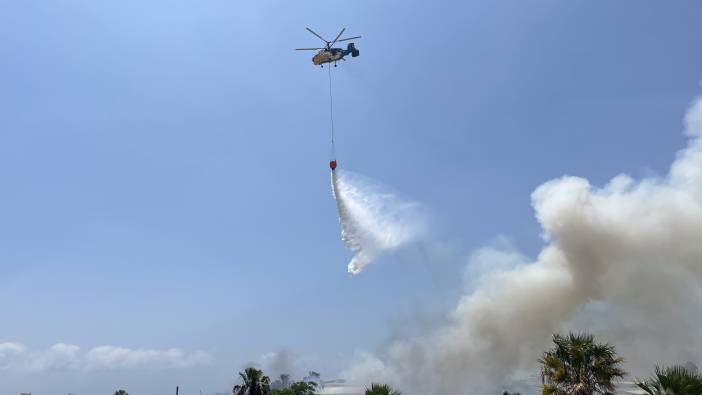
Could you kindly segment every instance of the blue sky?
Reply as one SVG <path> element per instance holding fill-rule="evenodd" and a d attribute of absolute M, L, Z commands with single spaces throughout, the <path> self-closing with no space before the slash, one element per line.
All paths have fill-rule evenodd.
<path fill-rule="evenodd" d="M 61 341 L 87 350 L 105 345 L 135 349 L 204 351 L 212 360 L 186 369 L 125 369 L 39 373 L 0 368 L 0 392 L 98 393 L 124 386 L 133 393 L 167 394 L 178 383 L 191 391 L 228 389 L 236 369 L 268 352 L 285 349 L 298 356 L 299 364 L 332 376 L 356 350 L 380 348 L 392 334 L 454 302 L 461 289 L 462 261 L 418 262 L 402 254 L 386 257 L 355 278 L 345 270 L 351 253 L 343 248 L 329 184 L 327 71 L 312 66 L 309 54 L 291 50 L 319 44 L 303 27 L 309 26 L 330 38 L 341 28 L 364 37 L 356 42 L 362 54 L 333 70 L 338 158 L 342 166 L 379 180 L 425 204 L 435 217 L 432 239 L 443 241 L 462 256 L 504 234 L 529 256 L 537 252 L 542 243 L 528 196 L 544 181 L 566 174 L 583 176 L 600 185 L 621 171 L 637 176 L 664 173 L 683 142 L 681 119 L 688 102 L 701 91 L 702 4 L 692 1 L 666 2 L 516 1 L 497 2 L 335 1 L 242 1 L 0 2 L 0 311 L 2 315 L 0 342 L 20 342 L 30 350 L 44 350 Z"/>

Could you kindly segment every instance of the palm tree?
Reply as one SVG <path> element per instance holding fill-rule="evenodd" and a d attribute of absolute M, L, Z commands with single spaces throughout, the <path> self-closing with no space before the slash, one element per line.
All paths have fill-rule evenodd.
<path fill-rule="evenodd" d="M 615 349 L 613 345 L 595 343 L 592 335 L 570 333 L 567 337 L 555 333 L 553 337 L 554 347 L 544 352 L 540 359 L 542 380 L 542 395 L 613 395 L 615 391 L 614 380 L 622 377 L 626 374 L 620 367 L 624 360 L 616 355 Z"/>
<path fill-rule="evenodd" d="M 400 391 L 395 390 L 386 384 L 372 383 L 370 389 L 366 387 L 365 395 L 401 395 Z"/>
<path fill-rule="evenodd" d="M 654 375 L 644 381 L 636 380 L 637 386 L 650 395 L 697 395 L 702 394 L 702 375 L 691 371 L 682 366 L 675 366 L 666 368 L 656 367 Z"/>
<path fill-rule="evenodd" d="M 118 390 L 113 394 L 116 395 L 129 395 L 125 390 L 121 389 L 119 390 Z"/>
<path fill-rule="evenodd" d="M 233 395 L 268 395 L 270 392 L 270 381 L 269 377 L 265 376 L 262 371 L 252 367 L 250 367 L 245 369 L 245 371 L 239 373 L 243 383 L 239 385 L 235 385 L 233 388 Z"/>

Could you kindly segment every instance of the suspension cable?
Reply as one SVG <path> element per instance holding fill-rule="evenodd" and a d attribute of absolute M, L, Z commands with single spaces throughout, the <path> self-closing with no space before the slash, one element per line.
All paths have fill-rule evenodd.
<path fill-rule="evenodd" d="M 330 109 L 330 115 L 331 137 L 331 149 L 332 159 L 336 159 L 335 147 L 334 130 L 333 102 L 332 88 L 331 67 L 331 63 L 329 63 L 327 68 L 328 68 L 329 87 Z"/>

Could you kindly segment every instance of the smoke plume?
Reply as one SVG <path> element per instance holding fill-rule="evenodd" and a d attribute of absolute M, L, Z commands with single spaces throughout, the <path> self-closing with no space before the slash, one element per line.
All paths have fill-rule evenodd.
<path fill-rule="evenodd" d="M 282 374 L 290 374 L 299 373 L 300 369 L 296 367 L 298 361 L 295 355 L 286 350 L 268 352 L 260 357 L 261 364 L 265 372 L 273 377 L 277 377 Z"/>
<path fill-rule="evenodd" d="M 423 227 L 419 204 L 402 199 L 367 178 L 351 172 L 340 170 L 331 172 L 332 191 L 336 201 L 341 229 L 341 236 L 346 246 L 356 254 L 348 265 L 348 272 L 355 275 L 359 273 L 370 263 L 383 253 L 392 251 L 416 239 L 421 234 Z"/>
<path fill-rule="evenodd" d="M 702 100 L 696 100 L 685 116 L 686 133 L 690 138 L 687 148 L 679 152 L 666 177 L 638 179 L 619 174 L 603 187 L 595 187 L 583 178 L 567 176 L 547 182 L 533 191 L 532 202 L 546 245 L 532 263 L 508 246 L 483 248 L 472 255 L 468 269 L 478 273 L 471 281 L 473 289 L 461 298 L 449 316 L 449 323 L 416 338 L 397 339 L 380 355 L 360 354 L 357 361 L 345 373 L 346 377 L 365 383 L 375 380 L 393 383 L 409 395 L 479 394 L 498 393 L 504 385 L 519 377 L 537 373 L 536 359 L 549 344 L 551 334 L 558 331 L 573 330 L 594 332 L 600 339 L 612 342 L 626 361 L 626 368 L 634 375 L 646 374 L 656 365 L 699 360 L 701 298 L 702 264 Z"/>

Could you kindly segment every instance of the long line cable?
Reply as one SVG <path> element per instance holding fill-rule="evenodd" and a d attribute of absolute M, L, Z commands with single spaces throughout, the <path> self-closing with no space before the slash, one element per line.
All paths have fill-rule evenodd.
<path fill-rule="evenodd" d="M 330 109 L 330 115 L 331 137 L 331 149 L 332 159 L 336 159 L 335 147 L 334 132 L 334 127 L 333 104 L 332 86 L 331 69 L 331 62 L 328 66 L 329 87 Z"/>

